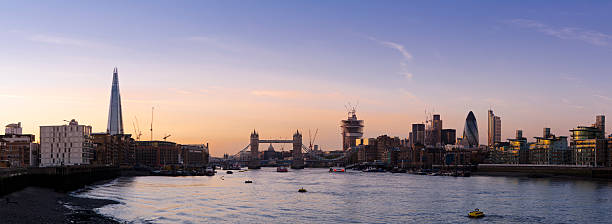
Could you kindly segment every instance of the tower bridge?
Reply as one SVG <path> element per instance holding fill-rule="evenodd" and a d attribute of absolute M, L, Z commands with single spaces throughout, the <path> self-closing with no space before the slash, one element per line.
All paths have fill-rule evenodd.
<path fill-rule="evenodd" d="M 302 134 L 297 130 L 293 135 L 292 139 L 260 139 L 259 134 L 256 130 L 254 130 L 250 135 L 250 143 L 240 151 L 234 155 L 229 157 L 227 160 L 236 162 L 243 165 L 247 165 L 249 169 L 259 169 L 261 166 L 261 161 L 259 147 L 260 144 L 292 144 L 291 157 L 290 164 L 292 169 L 303 169 L 306 165 L 307 162 L 309 166 L 320 166 L 328 164 L 332 164 L 343 163 L 345 156 L 332 159 L 323 158 L 318 155 L 311 149 L 305 146 L 302 141 Z M 248 155 L 246 160 L 243 155 Z"/>
<path fill-rule="evenodd" d="M 259 169 L 261 165 L 259 154 L 259 143 L 290 143 L 294 146 L 291 152 L 292 158 L 291 168 L 296 169 L 304 169 L 304 164 L 302 150 L 302 135 L 297 131 L 293 136 L 292 140 L 259 140 L 259 134 L 254 130 L 251 134 L 250 138 L 250 142 L 249 146 L 251 151 L 251 159 L 248 165 L 249 169 Z"/>

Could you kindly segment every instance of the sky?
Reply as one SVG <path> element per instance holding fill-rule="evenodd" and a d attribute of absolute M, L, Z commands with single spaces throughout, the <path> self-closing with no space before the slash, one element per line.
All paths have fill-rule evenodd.
<path fill-rule="evenodd" d="M 612 2 L 604 1 L 213 1 L 2 1 L 0 7 L 0 125 L 21 122 L 26 133 L 38 134 L 40 125 L 59 125 L 72 118 L 92 126 L 95 133 L 106 131 L 113 68 L 118 67 L 124 126 L 127 133 L 142 132 L 142 140 L 150 140 L 151 110 L 154 106 L 153 139 L 171 135 L 167 140 L 182 143 L 209 143 L 212 156 L 237 153 L 249 143 L 249 135 L 255 128 L 263 139 L 289 139 L 297 129 L 304 134 L 304 144 L 308 145 L 308 131 L 319 130 L 315 142 L 325 150 L 338 150 L 341 146 L 339 122 L 347 116 L 346 104 L 357 105 L 357 116 L 365 121 L 365 137 L 374 137 L 384 134 L 406 138 L 411 124 L 424 122 L 428 113 L 441 114 L 444 128 L 455 128 L 460 137 L 469 110 L 475 113 L 479 127 L 481 144 L 486 142 L 487 110 L 492 109 L 502 120 L 502 139 L 513 138 L 516 129 L 522 129 L 527 137 L 541 136 L 542 128 L 549 126 L 554 134 L 567 136 L 572 127 L 594 123 L 596 115 L 612 113 L 612 16 Z M 289 151 L 291 145 L 275 146 Z"/>

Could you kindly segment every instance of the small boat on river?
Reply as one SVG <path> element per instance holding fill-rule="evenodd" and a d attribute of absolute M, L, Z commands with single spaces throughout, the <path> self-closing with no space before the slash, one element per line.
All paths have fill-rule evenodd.
<path fill-rule="evenodd" d="M 329 172 L 345 172 L 345 168 L 341 167 L 331 167 L 329 170 Z"/>
<path fill-rule="evenodd" d="M 468 213 L 468 217 L 473 218 L 480 218 L 485 216 L 484 213 L 477 208 L 473 211 Z"/>
<path fill-rule="evenodd" d="M 288 171 L 287 167 L 283 166 L 279 166 L 278 168 L 277 166 L 277 172 L 288 172 Z"/>

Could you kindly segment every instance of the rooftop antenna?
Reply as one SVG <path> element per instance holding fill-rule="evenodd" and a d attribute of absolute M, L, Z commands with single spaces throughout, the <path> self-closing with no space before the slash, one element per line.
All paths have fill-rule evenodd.
<path fill-rule="evenodd" d="M 153 121 L 154 116 L 153 118 L 154 111 L 154 107 L 152 107 L 151 118 L 151 125 L 150 129 L 151 137 L 151 141 L 153 141 L 153 122 L 154 120 Z"/>

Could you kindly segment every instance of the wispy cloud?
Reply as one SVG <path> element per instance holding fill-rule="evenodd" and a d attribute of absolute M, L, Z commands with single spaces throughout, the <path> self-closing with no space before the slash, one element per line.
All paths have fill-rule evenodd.
<path fill-rule="evenodd" d="M 595 94 L 592 96 L 600 98 L 607 101 L 612 101 L 612 97 L 610 97 L 598 94 Z"/>
<path fill-rule="evenodd" d="M 575 40 L 579 40 L 593 45 L 602 46 L 610 46 L 612 41 L 612 35 L 607 34 L 596 31 L 581 28 L 571 27 L 554 27 L 537 21 L 525 19 L 515 19 L 507 21 L 507 23 L 524 28 L 531 29 L 544 34 L 556 37 L 560 39 Z"/>
<path fill-rule="evenodd" d="M 111 46 L 109 45 L 94 41 L 78 39 L 61 36 L 41 34 L 37 34 L 26 37 L 28 40 L 41 43 L 58 45 L 69 46 L 79 47 L 94 48 L 107 48 Z"/>
<path fill-rule="evenodd" d="M 581 105 L 577 105 L 573 103 L 572 102 L 572 101 L 566 98 L 561 98 L 561 102 L 566 105 L 572 108 L 579 109 L 584 109 L 585 107 Z"/>
<path fill-rule="evenodd" d="M 406 50 L 406 48 L 402 45 L 401 44 L 389 41 L 378 40 L 378 39 L 372 37 L 368 37 L 368 40 L 369 39 L 376 42 L 381 45 L 389 48 L 397 50 L 402 56 L 402 60 L 400 63 L 401 70 L 400 74 L 404 76 L 407 79 L 412 79 L 413 75 L 410 71 L 409 73 L 408 64 L 408 62 L 412 60 L 413 58 L 412 54 Z"/>
<path fill-rule="evenodd" d="M 403 45 L 393 42 L 388 41 L 384 41 L 376 39 L 376 38 L 371 37 L 368 39 L 370 39 L 382 45 L 396 50 L 400 52 L 404 59 L 404 60 L 408 61 L 412 59 L 413 58 L 412 54 L 407 51 Z"/>
<path fill-rule="evenodd" d="M 560 78 L 567 81 L 579 81 L 578 77 L 572 75 L 566 74 L 562 74 L 561 73 Z"/>
<path fill-rule="evenodd" d="M 415 95 L 411 92 L 404 89 L 399 89 L 400 94 L 405 97 L 412 100 L 416 100 L 417 99 L 416 95 Z"/>

